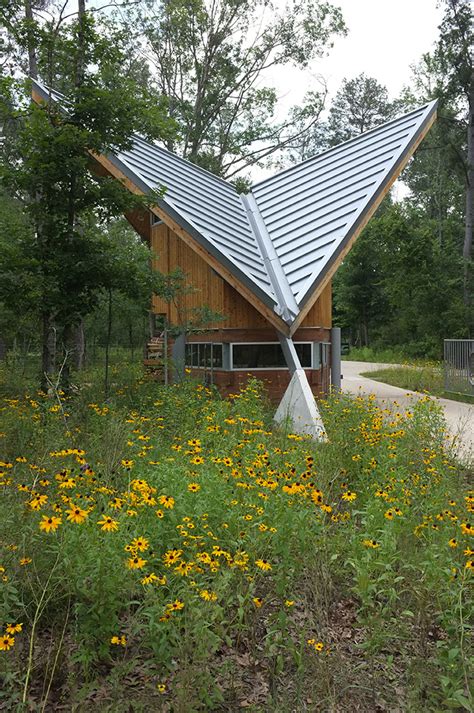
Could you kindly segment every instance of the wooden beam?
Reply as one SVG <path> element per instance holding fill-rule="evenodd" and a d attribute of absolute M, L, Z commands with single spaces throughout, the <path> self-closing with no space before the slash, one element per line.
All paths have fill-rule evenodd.
<path fill-rule="evenodd" d="M 389 180 L 369 206 L 365 213 L 363 213 L 356 224 L 352 234 L 349 239 L 329 266 L 322 280 L 301 309 L 297 317 L 290 327 L 290 336 L 299 328 L 306 315 L 314 304 L 319 298 L 327 285 L 332 278 L 342 262 L 345 258 L 362 231 L 365 227 L 388 193 L 393 184 L 407 164 L 421 142 L 425 137 L 436 119 L 436 112 L 433 112 L 425 127 L 406 155 L 402 156 L 396 165 L 393 170 L 393 174 Z"/>
<path fill-rule="evenodd" d="M 289 336 L 290 328 L 272 309 L 265 304 L 248 288 L 244 285 L 224 266 L 189 234 L 186 230 L 167 214 L 165 210 L 156 206 L 152 206 L 148 209 L 158 217 L 177 235 L 200 256 L 225 280 L 233 287 L 251 304 L 278 330 Z M 128 190 L 137 195 L 145 195 L 143 191 L 137 186 L 111 161 L 106 156 L 93 154 L 94 159 L 100 163 L 107 172 L 122 183 Z"/>

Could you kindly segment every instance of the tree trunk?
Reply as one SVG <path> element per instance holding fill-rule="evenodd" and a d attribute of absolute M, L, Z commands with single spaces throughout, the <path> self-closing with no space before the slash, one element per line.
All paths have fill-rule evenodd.
<path fill-rule="evenodd" d="M 28 64 L 28 76 L 33 79 L 38 79 L 38 74 L 36 53 L 33 30 L 35 21 L 33 16 L 31 0 L 24 0 L 25 17 L 27 24 L 27 30 Z"/>
<path fill-rule="evenodd" d="M 472 250 L 474 215 L 474 72 L 471 78 L 469 98 L 468 134 L 467 139 L 467 170 L 466 193 L 465 234 L 463 249 L 464 271 L 464 278 L 463 282 L 464 292 L 464 302 L 467 312 L 469 334 L 471 335 L 474 328 L 472 312 L 471 306 L 472 302 L 472 279 L 473 275 L 472 266 Z"/>
<path fill-rule="evenodd" d="M 109 394 L 109 354 L 111 337 L 112 327 L 112 291 L 109 287 L 108 294 L 108 313 L 107 328 L 105 350 L 105 362 L 104 385 L 104 397 L 107 401 Z"/>
<path fill-rule="evenodd" d="M 42 314 L 42 363 L 41 388 L 47 392 L 49 385 L 48 378 L 52 376 L 55 370 L 56 354 L 56 329 L 54 323 L 54 317 L 50 311 L 44 311 Z"/>
<path fill-rule="evenodd" d="M 133 363 L 134 357 L 134 341 L 133 328 L 133 324 L 130 320 L 129 325 L 129 344 L 131 355 L 131 359 Z"/>
<path fill-rule="evenodd" d="M 74 347 L 73 358 L 74 370 L 80 371 L 84 368 L 85 354 L 85 344 L 84 321 L 81 319 L 80 323 L 74 328 Z"/>

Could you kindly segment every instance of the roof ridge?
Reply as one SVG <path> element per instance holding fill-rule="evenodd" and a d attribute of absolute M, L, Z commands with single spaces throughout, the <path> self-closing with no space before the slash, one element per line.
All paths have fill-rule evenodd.
<path fill-rule="evenodd" d="M 438 100 L 436 99 L 425 103 L 403 114 L 401 114 L 360 134 L 337 144 L 322 151 L 308 158 L 298 162 L 293 165 L 283 169 L 274 174 L 263 179 L 252 185 L 251 191 L 262 186 L 278 177 L 278 178 L 284 174 L 299 168 L 304 165 L 316 160 L 329 153 L 346 145 L 366 137 L 373 133 L 410 116 L 411 114 L 432 108 L 438 104 Z"/>
<path fill-rule="evenodd" d="M 281 316 L 286 322 L 290 324 L 298 313 L 299 309 L 287 278 L 253 194 L 251 193 L 244 195 L 239 195 L 247 215 L 249 223 L 262 256 L 263 262 L 265 267 L 275 294 L 277 303 Z"/>

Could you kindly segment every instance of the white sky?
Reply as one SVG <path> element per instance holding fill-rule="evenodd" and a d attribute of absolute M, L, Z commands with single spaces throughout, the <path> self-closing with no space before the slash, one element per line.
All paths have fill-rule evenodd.
<path fill-rule="evenodd" d="M 410 66 L 418 61 L 424 53 L 430 51 L 438 35 L 438 28 L 442 15 L 442 10 L 437 8 L 438 0 L 332 0 L 332 4 L 340 7 L 348 29 L 348 36 L 337 39 L 327 58 L 317 60 L 304 72 L 291 67 L 278 69 L 273 75 L 269 74 L 268 78 L 277 89 L 283 106 L 290 106 L 300 102 L 306 90 L 315 84 L 315 77 L 322 75 L 327 83 L 330 95 L 334 95 L 345 78 L 350 79 L 363 72 L 386 86 L 392 99 L 398 94 L 404 85 L 410 83 Z"/>
<path fill-rule="evenodd" d="M 439 34 L 438 29 L 443 13 L 436 0 L 331 0 L 333 5 L 340 7 L 349 33 L 344 37 L 337 38 L 327 57 L 316 60 L 304 71 L 291 67 L 280 68 L 265 75 L 264 82 L 276 87 L 279 98 L 278 119 L 283 119 L 288 108 L 301 102 L 306 91 L 320 88 L 317 82 L 318 75 L 324 77 L 328 90 L 326 107 L 341 85 L 343 79 L 351 79 L 363 72 L 387 87 L 390 98 L 395 98 L 405 86 L 411 83 L 411 66 L 419 61 L 424 53 L 431 51 Z M 274 169 L 267 170 L 255 167 L 250 171 L 253 181 L 261 180 L 274 173 Z M 399 180 L 394 184 L 393 195 L 396 200 L 402 198 L 406 192 L 405 186 Z"/>

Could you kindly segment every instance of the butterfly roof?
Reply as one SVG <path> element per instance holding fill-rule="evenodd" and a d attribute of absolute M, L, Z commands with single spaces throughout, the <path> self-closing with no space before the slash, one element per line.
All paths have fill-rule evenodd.
<path fill-rule="evenodd" d="M 436 102 L 431 102 L 283 171 L 254 185 L 247 195 L 240 195 L 232 184 L 155 144 L 135 135 L 130 149 L 106 157 L 139 190 L 145 193 L 158 189 L 165 191 L 156 202 L 165 221 L 167 216 L 190 235 L 193 240 L 256 298 L 256 308 L 261 303 L 278 315 L 292 332 L 335 270 L 356 237 L 402 170 L 436 117 Z M 42 100 L 59 101 L 60 96 L 34 80 L 33 87 Z"/>

